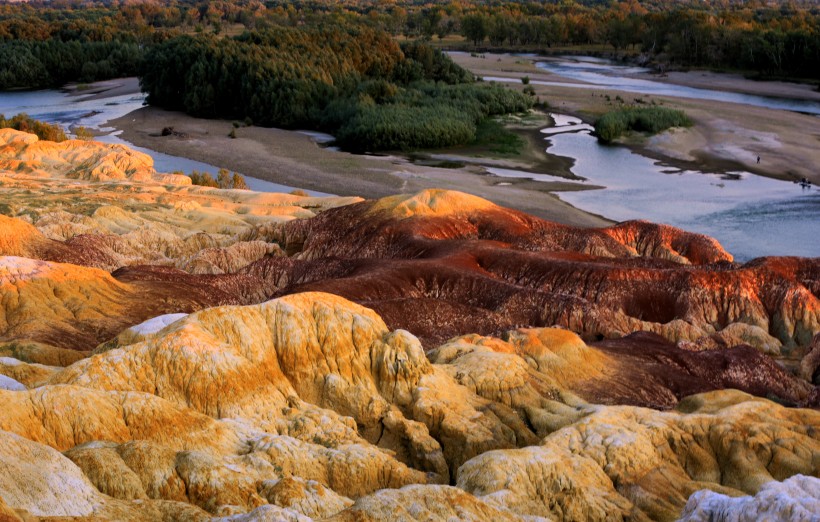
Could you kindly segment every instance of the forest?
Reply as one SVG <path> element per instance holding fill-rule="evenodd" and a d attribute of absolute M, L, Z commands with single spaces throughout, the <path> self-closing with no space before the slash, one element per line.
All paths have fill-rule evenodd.
<path fill-rule="evenodd" d="M 500 86 L 476 82 L 471 74 L 457 66 L 443 53 L 423 43 L 411 42 L 400 45 L 384 31 L 350 23 L 335 25 L 285 27 L 247 32 L 235 37 L 223 38 L 213 34 L 176 37 L 153 47 L 147 53 L 140 82 L 151 104 L 207 118 L 245 119 L 261 126 L 319 129 L 334 134 L 341 146 L 353 151 L 404 150 L 468 144 L 475 136 L 476 126 L 487 117 L 530 109 L 533 103 L 532 97 Z"/>
<path fill-rule="evenodd" d="M 574 47 L 585 51 L 639 54 L 663 67 L 702 67 L 737 70 L 750 75 L 820 80 L 820 4 L 814 0 L 743 0 L 531 0 L 499 1 L 467 0 L 436 2 L 413 0 L 372 1 L 368 0 L 214 0 L 147 0 L 138 2 L 115 0 L 39 0 L 28 2 L 0 4 L 0 89 L 50 87 L 71 80 L 89 81 L 136 73 L 145 51 L 178 35 L 208 33 L 222 35 L 280 27 L 313 26 L 329 23 L 354 23 L 382 31 L 396 38 L 426 41 L 444 49 L 454 46 L 483 50 L 501 49 L 534 52 L 563 52 Z"/>
<path fill-rule="evenodd" d="M 606 53 L 667 69 L 691 66 L 742 72 L 750 76 L 820 81 L 820 6 L 812 0 L 765 1 L 701 0 L 546 0 L 425 2 L 421 1 L 317 0 L 149 0 L 137 2 L 126 0 L 38 0 L 30 2 L 0 4 L 0 90 L 58 87 L 70 81 L 85 82 L 138 74 L 151 104 L 185 111 L 196 116 L 248 120 L 258 125 L 318 129 L 333 133 L 341 145 L 351 150 L 387 150 L 437 147 L 470 142 L 482 120 L 494 115 L 523 110 L 534 104 L 532 97 L 477 81 L 450 61 L 440 50 Z"/>

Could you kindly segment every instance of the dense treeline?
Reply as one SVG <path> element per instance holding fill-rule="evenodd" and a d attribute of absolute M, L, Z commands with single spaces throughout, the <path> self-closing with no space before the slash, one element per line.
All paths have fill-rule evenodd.
<path fill-rule="evenodd" d="M 387 33 L 361 25 L 325 25 L 321 26 L 282 27 L 224 38 L 209 34 L 177 37 L 154 47 L 147 54 L 141 84 L 148 95 L 149 103 L 203 117 L 252 120 L 254 124 L 290 128 L 314 128 L 333 133 L 343 147 L 352 150 L 401 150 L 450 146 L 470 142 L 480 121 L 490 116 L 527 110 L 533 103 L 532 97 L 498 86 L 476 83 L 468 72 L 457 66 L 443 53 L 416 41 L 400 47 Z"/>
<path fill-rule="evenodd" d="M 820 79 L 820 4 L 813 0 L 743 0 L 514 0 L 487 2 L 480 0 L 454 0 L 446 2 L 346 0 L 181 0 L 126 2 L 115 0 L 42 0 L 25 3 L 0 5 L 0 56 L 4 57 L 0 72 L 5 71 L 0 89 L 51 86 L 66 80 L 93 80 L 130 73 L 145 50 L 169 38 L 183 34 L 263 31 L 285 26 L 315 26 L 331 23 L 354 23 L 413 39 L 431 40 L 460 34 L 475 47 L 545 51 L 557 47 L 590 45 L 643 53 L 663 64 L 741 69 L 764 75 Z M 59 67 L 45 59 L 44 41 L 58 48 L 71 66 Z M 105 55 L 116 48 L 117 57 Z"/>
<path fill-rule="evenodd" d="M 62 6 L 58 3 L 38 5 L 24 4 L 0 5 L 0 90 L 45 88 L 60 86 L 70 81 L 88 82 L 110 78 L 136 75 L 139 71 L 145 47 L 179 32 L 174 26 L 180 20 L 161 17 L 168 25 L 160 30 L 150 25 L 148 19 L 140 13 L 144 10 L 151 11 L 149 7 L 138 8 L 127 6 L 117 9 L 100 5 L 71 4 Z"/>
<path fill-rule="evenodd" d="M 87 82 L 118 77 L 133 76 L 139 73 L 143 52 L 138 44 L 119 41 L 101 42 L 64 42 L 57 40 L 45 41 L 13 41 L 0 44 L 0 90 L 58 87 L 70 81 L 78 81 Z"/>
<path fill-rule="evenodd" d="M 675 65 L 741 69 L 760 74 L 820 79 L 820 4 L 813 0 L 786 0 L 776 3 L 760 0 L 733 1 L 729 0 L 568 0 L 485 2 L 477 0 L 439 3 L 405 2 L 377 4 L 352 0 L 329 4 L 320 0 L 307 0 L 293 4 L 288 0 L 272 0 L 266 4 L 282 18 L 287 13 L 292 19 L 315 12 L 356 13 L 393 34 L 425 39 L 443 38 L 458 33 L 477 48 L 540 51 L 548 51 L 552 47 L 584 46 L 608 46 L 612 49 L 645 53 L 656 61 Z"/>

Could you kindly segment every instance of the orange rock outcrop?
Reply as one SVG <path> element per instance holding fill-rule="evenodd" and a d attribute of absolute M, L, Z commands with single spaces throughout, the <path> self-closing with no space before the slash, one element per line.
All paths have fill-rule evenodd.
<path fill-rule="evenodd" d="M 820 472 L 820 393 L 817 388 L 819 260 L 765 257 L 739 266 L 712 238 L 640 221 L 594 230 L 555 225 L 462 193 L 434 190 L 364 202 L 356 198 L 318 198 L 193 187 L 181 178 L 156 173 L 148 157 L 122 147 L 83 142 L 47 143 L 23 133 L 0 130 L 0 172 L 5 198 L 0 216 L 0 521 L 36 520 L 337 521 L 418 520 L 751 520 L 756 514 L 798 520 L 815 511 Z"/>

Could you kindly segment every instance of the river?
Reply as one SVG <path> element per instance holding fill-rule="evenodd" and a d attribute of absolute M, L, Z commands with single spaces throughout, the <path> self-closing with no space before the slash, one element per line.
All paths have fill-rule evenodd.
<path fill-rule="evenodd" d="M 740 261 L 768 255 L 820 256 L 820 191 L 815 187 L 804 189 L 793 183 L 765 178 L 745 172 L 719 173 L 679 170 L 633 152 L 626 147 L 601 145 L 590 133 L 590 127 L 571 117 L 555 114 L 556 126 L 544 130 L 546 153 L 574 159 L 573 173 L 586 180 L 580 184 L 604 186 L 606 189 L 560 192 L 559 197 L 578 208 L 616 220 L 641 219 L 664 223 L 715 237 Z M 88 100 L 58 91 L 0 93 L 0 112 L 8 116 L 24 111 L 38 119 L 67 126 L 82 125 L 100 130 L 107 134 L 96 139 L 106 142 L 122 143 L 153 156 L 157 170 L 166 172 L 181 171 L 188 173 L 194 170 L 216 173 L 218 166 L 160 153 L 126 143 L 105 123 L 144 106 L 144 96 L 140 94 L 114 96 L 99 100 Z M 669 85 L 647 86 L 650 81 L 625 78 L 625 83 L 611 75 L 634 73 L 633 69 L 594 61 L 580 62 L 581 66 L 551 65 L 569 70 L 568 74 L 583 75 L 584 80 L 609 81 L 636 88 L 669 89 L 680 95 L 683 91 L 702 97 L 731 95 L 735 103 L 743 103 L 750 96 Z M 813 102 L 754 97 L 756 104 L 787 110 L 814 111 Z M 494 168 L 487 168 L 492 173 L 499 176 L 530 178 L 543 181 L 567 180 L 548 175 Z M 291 192 L 294 188 L 245 176 L 250 188 L 257 191 Z M 308 191 L 316 196 L 324 193 Z"/>
<path fill-rule="evenodd" d="M 804 188 L 795 183 L 762 177 L 745 172 L 713 173 L 676 169 L 636 153 L 625 147 L 601 145 L 590 132 L 590 127 L 571 117 L 555 115 L 557 126 L 544 130 L 548 153 L 576 159 L 571 172 L 587 180 L 583 184 L 605 186 L 605 189 L 561 192 L 558 197 L 576 207 L 617 220 L 643 219 L 668 224 L 715 237 L 739 262 L 766 255 L 792 255 L 812 257 L 820 255 L 818 232 L 820 228 L 820 191 L 816 187 Z M 555 181 L 563 178 L 499 169 L 488 169 L 494 174 L 505 177 L 525 177 L 543 181 Z"/>
<path fill-rule="evenodd" d="M 820 115 L 820 101 L 774 97 L 692 87 L 634 77 L 634 75 L 649 73 L 649 69 L 633 66 L 616 64 L 607 60 L 589 57 L 565 57 L 565 59 L 544 61 L 535 63 L 538 68 L 565 78 L 584 83 L 572 83 L 529 80 L 533 84 L 601 90 L 609 90 L 639 94 L 710 100 L 743 104 L 774 109 L 794 111 L 809 114 Z M 483 77 L 487 81 L 510 82 L 520 82 L 517 78 Z"/>
<path fill-rule="evenodd" d="M 174 156 L 136 146 L 118 137 L 119 131 L 107 126 L 107 122 L 116 119 L 142 107 L 145 102 L 145 95 L 140 93 L 112 96 L 99 99 L 89 99 L 81 95 L 75 96 L 58 90 L 42 90 L 21 92 L 0 92 L 0 113 L 8 117 L 24 112 L 36 119 L 47 122 L 59 124 L 67 129 L 74 125 L 83 126 L 104 133 L 94 139 L 101 142 L 124 144 L 135 150 L 148 154 L 153 158 L 156 171 L 167 172 L 181 171 L 187 173 L 194 171 L 206 172 L 216 175 L 220 167 L 182 157 Z M 298 188 L 250 177 L 245 175 L 246 182 L 250 189 L 255 191 L 288 193 Z M 308 195 L 323 196 L 330 194 L 307 190 Z"/>
<path fill-rule="evenodd" d="M 740 261 L 771 255 L 820 256 L 820 190 L 815 186 L 804 188 L 792 182 L 766 178 L 742 171 L 723 173 L 679 169 L 636 153 L 623 146 L 601 144 L 591 133 L 592 128 L 575 118 L 554 113 L 555 126 L 543 129 L 547 153 L 574 159 L 572 173 L 586 180 L 580 184 L 604 186 L 604 189 L 560 192 L 560 198 L 578 208 L 616 220 L 642 219 L 668 224 L 714 237 Z M 777 98 L 686 87 L 630 77 L 647 70 L 615 64 L 599 59 L 574 57 L 563 61 L 540 62 L 538 66 L 561 76 L 586 83 L 553 83 L 566 87 L 611 89 L 640 94 L 654 94 L 714 100 L 820 115 L 820 101 Z M 490 168 L 489 172 L 502 177 L 522 177 L 542 181 L 554 181 L 562 179 L 554 176 L 502 169 Z"/>

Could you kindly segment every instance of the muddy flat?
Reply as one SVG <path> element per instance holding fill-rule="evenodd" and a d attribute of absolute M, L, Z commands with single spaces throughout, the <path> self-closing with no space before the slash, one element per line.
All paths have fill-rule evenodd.
<path fill-rule="evenodd" d="M 486 198 L 500 205 L 524 211 L 552 221 L 581 226 L 604 226 L 612 221 L 574 208 L 549 192 L 557 190 L 578 190 L 578 185 L 557 180 L 553 184 L 521 179 L 501 178 L 487 174 L 484 168 L 476 165 L 459 168 L 444 168 L 416 165 L 399 156 L 374 156 L 356 155 L 321 147 L 309 136 L 299 132 L 257 127 L 239 127 L 234 140 L 228 136 L 233 127 L 230 121 L 194 118 L 182 113 L 147 107 L 110 122 L 111 126 L 123 131 L 120 137 L 138 146 L 227 168 L 245 175 L 277 183 L 335 194 L 377 198 L 398 193 L 414 193 L 427 188 L 441 188 L 466 192 Z M 172 127 L 178 135 L 160 136 L 164 127 Z"/>
<path fill-rule="evenodd" d="M 623 142 L 639 151 L 684 167 L 705 170 L 742 170 L 775 178 L 793 180 L 805 177 L 820 184 L 820 117 L 793 112 L 718 101 L 664 96 L 639 95 L 645 103 L 656 102 L 665 106 L 684 110 L 695 124 L 689 129 L 679 129 L 646 139 L 630 139 Z M 450 53 L 454 61 L 479 76 L 518 79 L 528 76 L 532 80 L 548 82 L 552 85 L 539 85 L 531 83 L 538 97 L 549 104 L 554 111 L 576 115 L 590 122 L 601 114 L 619 107 L 615 99 L 618 95 L 630 100 L 629 93 L 555 85 L 559 83 L 579 83 L 536 67 L 535 62 L 543 58 L 501 54 L 487 54 L 472 56 L 468 53 Z M 820 99 L 820 93 L 812 91 L 811 86 L 781 82 L 761 82 L 749 80 L 740 76 L 692 71 L 669 73 L 666 77 L 644 74 L 648 80 L 740 93 L 811 100 Z M 511 82 L 510 87 L 523 89 L 523 83 Z"/>

